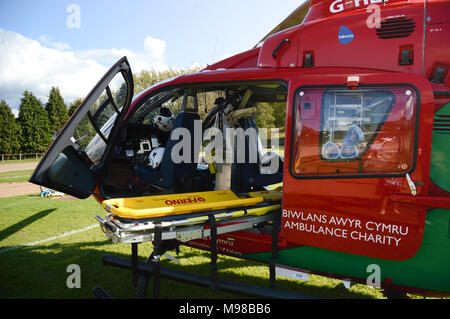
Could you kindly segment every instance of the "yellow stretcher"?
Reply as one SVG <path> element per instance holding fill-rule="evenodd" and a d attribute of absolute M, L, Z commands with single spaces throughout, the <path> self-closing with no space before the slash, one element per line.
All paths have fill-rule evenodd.
<path fill-rule="evenodd" d="M 281 195 L 276 192 L 260 192 L 250 193 L 248 198 L 241 198 L 228 189 L 223 191 L 217 191 L 194 193 L 150 196 L 146 197 L 131 198 L 111 199 L 103 201 L 102 206 L 109 212 L 121 218 L 136 219 L 156 218 L 163 217 L 196 213 L 208 211 L 215 211 L 256 205 L 261 203 L 266 199 L 277 200 L 281 200 Z"/>
<path fill-rule="evenodd" d="M 248 194 L 250 198 L 251 197 L 255 198 L 258 197 L 263 197 L 265 201 L 266 200 L 277 201 L 281 201 L 282 199 L 282 193 L 281 189 L 277 189 L 275 190 L 270 190 L 264 191 L 252 192 Z"/>

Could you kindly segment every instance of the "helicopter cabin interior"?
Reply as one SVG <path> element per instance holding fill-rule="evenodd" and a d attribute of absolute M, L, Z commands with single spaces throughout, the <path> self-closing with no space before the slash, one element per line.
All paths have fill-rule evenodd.
<path fill-rule="evenodd" d="M 213 84 L 172 86 L 140 99 L 133 108 L 113 142 L 113 150 L 107 154 L 100 178 L 101 193 L 107 198 L 139 197 L 161 194 L 186 193 L 230 189 L 236 194 L 247 193 L 252 191 L 265 190 L 267 186 L 282 183 L 283 167 L 283 150 L 271 149 L 271 145 L 279 146 L 278 136 L 270 130 L 260 130 L 256 122 L 262 122 L 262 113 L 269 108 L 275 108 L 283 127 L 279 127 L 279 132 L 284 133 L 287 88 L 284 83 L 273 81 L 250 81 L 248 82 Z M 120 90 L 111 93 L 112 99 L 99 98 L 103 103 L 96 103 L 75 131 L 74 138 L 93 164 L 100 163 L 106 147 L 105 142 L 115 121 L 119 107 L 112 107 L 110 102 L 120 100 Z M 154 123 L 163 108 L 169 109 L 173 115 L 173 128 L 167 132 L 161 131 Z M 164 147 L 164 152 L 157 168 L 153 168 L 148 164 L 152 149 Z M 242 130 L 233 131 L 231 146 L 226 143 L 223 133 L 229 128 Z M 181 143 L 186 136 L 189 141 L 180 148 Z M 274 170 L 266 166 L 273 162 Z M 174 160 L 172 156 L 179 156 L 179 160 Z"/>

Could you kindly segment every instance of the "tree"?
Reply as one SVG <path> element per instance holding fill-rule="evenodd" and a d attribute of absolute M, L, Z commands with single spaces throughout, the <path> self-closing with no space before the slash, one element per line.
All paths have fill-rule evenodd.
<path fill-rule="evenodd" d="M 42 105 L 41 101 L 34 96 L 31 92 L 25 91 L 21 100 L 21 105 L 20 105 L 18 122 L 20 123 L 21 131 L 21 151 L 24 153 L 31 153 L 44 152 L 48 147 L 51 142 L 51 137 L 54 132 L 50 133 L 49 128 L 49 121 L 48 114 Z"/>
<path fill-rule="evenodd" d="M 60 130 L 64 126 L 68 119 L 67 106 L 66 106 L 58 88 L 56 87 L 52 87 L 49 94 L 49 98 L 45 108 L 48 114 L 49 120 L 49 130 L 53 134 Z"/>
<path fill-rule="evenodd" d="M 87 114 L 80 122 L 76 128 L 73 136 L 75 140 L 82 148 L 86 147 L 90 141 L 96 134 L 95 130 L 90 121 Z M 82 98 L 77 98 L 70 104 L 68 112 L 69 118 L 74 114 L 78 107 L 82 104 L 83 100 Z"/>
<path fill-rule="evenodd" d="M 275 118 L 273 114 L 273 108 L 272 108 L 270 103 L 261 103 L 257 105 L 257 108 L 255 121 L 258 127 L 261 128 L 271 128 L 275 127 Z"/>
<path fill-rule="evenodd" d="M 70 105 L 68 111 L 68 116 L 71 117 L 78 107 L 83 101 L 83 99 L 81 98 L 76 98 Z"/>
<path fill-rule="evenodd" d="M 116 104 L 118 108 L 120 108 L 124 105 L 126 97 L 128 92 L 128 88 L 126 82 L 123 82 L 119 89 L 117 91 L 114 98 Z"/>
<path fill-rule="evenodd" d="M 274 127 L 280 128 L 283 129 L 285 128 L 286 114 L 286 103 L 284 102 L 277 102 L 272 104 L 273 111 L 272 115 L 274 116 Z"/>
<path fill-rule="evenodd" d="M 4 100 L 0 100 L 0 154 L 14 154 L 20 151 L 20 127 L 15 118 L 8 104 Z"/>
<path fill-rule="evenodd" d="M 185 69 L 178 70 L 174 69 L 170 69 L 163 71 L 157 71 L 153 69 L 149 71 L 145 69 L 138 74 L 133 75 L 134 89 L 134 93 L 135 95 L 155 84 L 168 79 L 183 75 L 197 72 L 201 70 L 201 67 L 197 67 L 189 70 L 183 70 Z"/>

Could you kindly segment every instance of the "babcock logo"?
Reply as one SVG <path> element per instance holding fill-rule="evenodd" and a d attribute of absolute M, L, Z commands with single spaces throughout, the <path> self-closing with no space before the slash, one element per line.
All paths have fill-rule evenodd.
<path fill-rule="evenodd" d="M 348 27 L 342 26 L 341 25 L 339 32 L 338 38 L 341 43 L 343 44 L 347 44 L 351 42 L 355 39 L 355 35 L 353 33 Z"/>

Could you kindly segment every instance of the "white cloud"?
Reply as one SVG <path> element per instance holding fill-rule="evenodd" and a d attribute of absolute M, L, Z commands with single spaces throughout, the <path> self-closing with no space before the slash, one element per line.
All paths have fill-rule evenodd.
<path fill-rule="evenodd" d="M 53 48 L 46 48 L 39 42 L 23 36 L 17 33 L 0 29 L 0 99 L 5 99 L 12 108 L 18 108 L 24 90 L 30 91 L 45 103 L 49 92 L 52 86 L 58 86 L 67 104 L 78 97 L 84 97 L 97 82 L 107 69 L 99 63 L 91 59 L 79 59 L 72 51 L 63 51 Z"/>
<path fill-rule="evenodd" d="M 69 45 L 67 43 L 63 42 L 52 42 L 51 45 L 54 48 L 62 51 L 63 50 L 69 50 L 71 49 Z"/>
<path fill-rule="evenodd" d="M 45 35 L 40 35 L 42 36 L 39 36 L 38 40 L 43 46 L 57 49 L 61 51 L 65 50 L 69 50 L 71 49 L 69 45 L 65 42 L 52 42 L 49 36 Z"/>
<path fill-rule="evenodd" d="M 145 39 L 144 44 L 145 51 L 151 54 L 155 59 L 162 59 L 165 51 L 166 45 L 165 41 L 149 36 L 148 35 Z"/>
<path fill-rule="evenodd" d="M 123 56 L 127 56 L 133 71 L 136 74 L 143 70 L 155 69 L 160 71 L 168 69 L 168 65 L 164 61 L 164 55 L 166 46 L 166 42 L 162 40 L 147 36 L 144 41 L 143 45 L 144 51 L 142 52 L 135 52 L 128 49 L 115 49 L 117 48 L 109 49 L 100 49 L 77 51 L 75 53 L 77 57 L 87 59 L 92 59 L 105 65 L 110 66 Z"/>
<path fill-rule="evenodd" d="M 166 42 L 150 37 L 145 38 L 142 52 L 136 52 L 126 49 L 98 49 L 79 51 L 72 50 L 66 42 L 55 42 L 45 35 L 39 37 L 39 42 L 12 31 L 7 31 L 0 29 L 0 99 L 4 99 L 14 109 L 18 109 L 22 95 L 25 90 L 30 91 L 45 103 L 47 102 L 48 94 L 52 86 L 58 86 L 67 105 L 78 97 L 85 97 L 107 70 L 111 66 L 121 57 L 126 56 L 130 62 L 133 72 L 137 73 L 144 69 L 152 69 L 163 70 L 168 68 L 164 61 L 164 57 Z"/>
<path fill-rule="evenodd" d="M 192 62 L 188 69 L 189 70 L 197 70 L 206 68 L 208 65 L 206 63 Z"/>
<path fill-rule="evenodd" d="M 163 62 L 165 61 L 161 58 L 157 58 L 150 52 L 136 52 L 126 49 L 99 49 L 78 51 L 74 52 L 76 57 L 82 59 L 91 59 L 96 61 L 106 66 L 111 66 L 118 60 L 123 56 L 127 56 L 132 68 L 132 72 L 136 74 L 145 69 L 145 70 L 154 69 L 159 71 L 168 69 L 168 65 Z"/>

